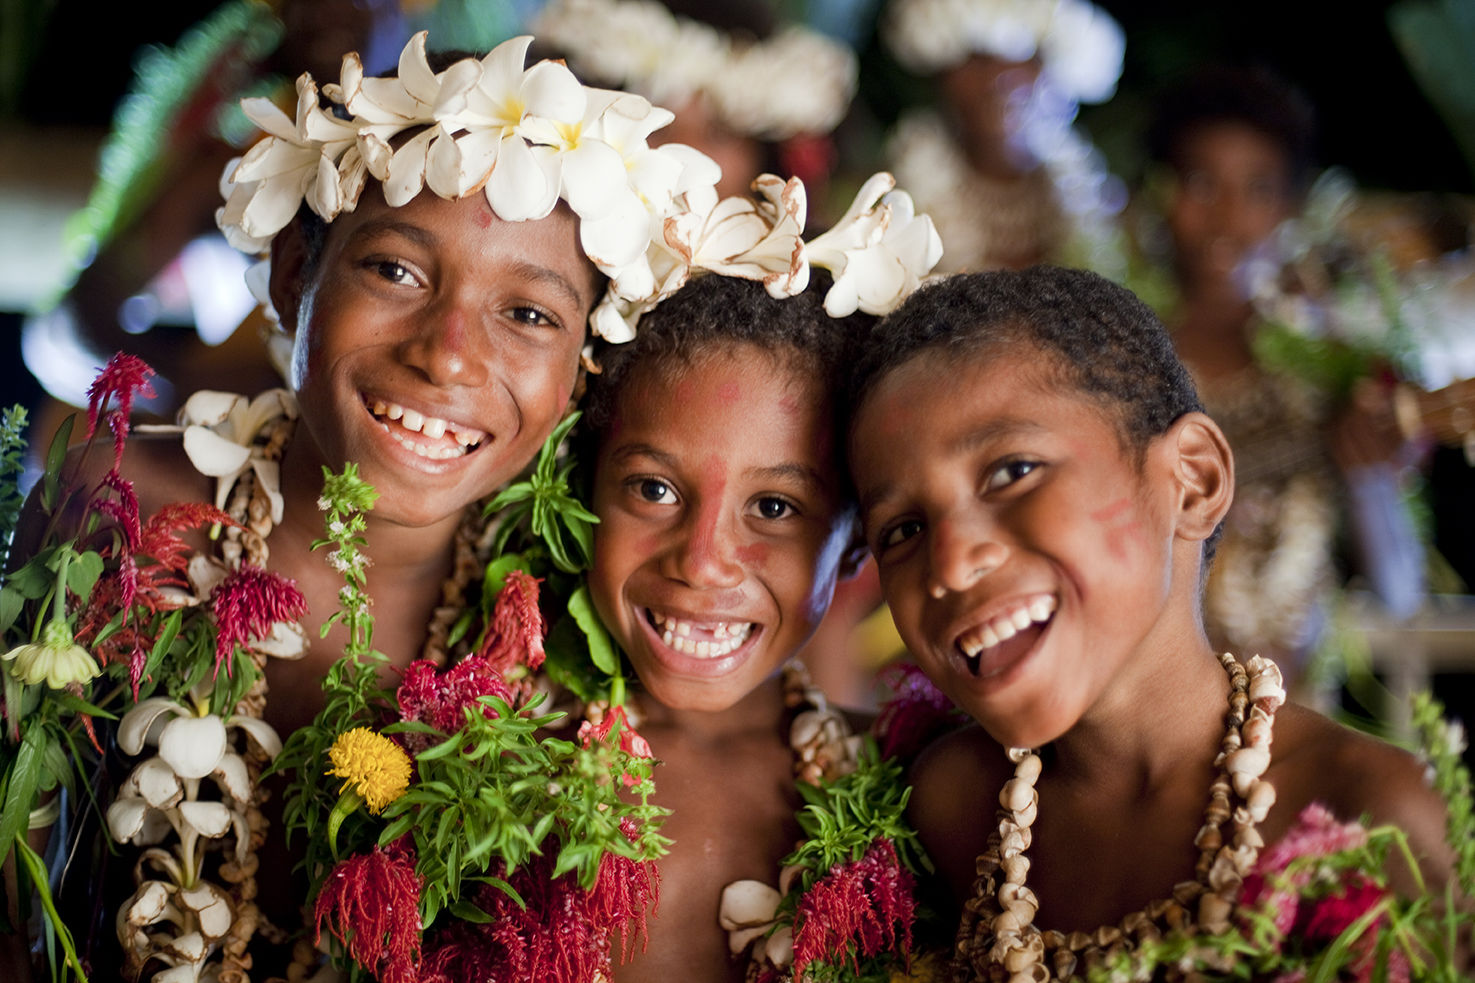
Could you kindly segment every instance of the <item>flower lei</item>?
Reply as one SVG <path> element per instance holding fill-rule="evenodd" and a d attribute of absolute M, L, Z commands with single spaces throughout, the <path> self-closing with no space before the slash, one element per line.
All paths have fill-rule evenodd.
<path fill-rule="evenodd" d="M 698 96 L 706 96 L 721 119 L 735 131 L 762 140 L 782 140 L 800 133 L 829 133 L 842 120 L 855 93 L 859 69 L 855 54 L 845 45 L 804 27 L 792 26 L 767 39 L 742 41 L 703 23 L 675 15 L 668 7 L 651 0 L 554 0 L 538 15 L 537 34 L 558 48 L 581 74 L 636 92 L 661 105 L 679 106 Z"/>
<path fill-rule="evenodd" d="M 134 874 L 136 889 L 116 918 L 127 971 L 136 975 L 152 964 L 162 964 L 171 978 L 195 979 L 208 972 L 226 978 L 250 964 L 244 950 L 256 926 L 254 856 L 262 830 L 255 780 L 281 743 L 257 713 L 265 658 L 301 655 L 306 641 L 297 622 L 306 604 L 292 583 L 245 559 L 227 564 L 193 553 L 179 533 L 209 527 L 241 533 L 243 523 L 216 505 L 169 505 L 145 521 L 119 468 L 133 399 L 151 394 L 151 369 L 134 357 L 119 354 L 107 365 L 89 392 L 87 443 L 77 462 L 65 461 L 71 423 L 63 425 L 52 444 L 38 494 L 43 530 L 32 557 L 6 576 L 0 592 L 0 631 L 4 631 L 4 805 L 0 815 L 0 850 L 19 859 L 22 906 L 34 891 L 47 915 L 41 924 L 51 950 L 60 949 L 58 975 L 85 979 L 84 963 L 54 901 L 44 865 L 26 841 L 26 830 L 50 827 L 62 810 L 61 790 L 80 806 L 92 799 L 82 788 L 109 788 L 93 721 L 119 719 L 116 742 L 123 754 L 138 759 L 106 808 L 104 823 L 113 839 L 144 847 Z M 104 426 L 114 434 L 112 466 L 95 486 L 82 485 L 83 466 Z M 18 410 L 7 415 L 6 460 L 18 460 Z M 16 497 L 13 470 L 5 475 L 7 501 Z"/>
<path fill-rule="evenodd" d="M 884 22 L 886 41 L 901 64 L 917 74 L 932 74 L 961 63 L 973 53 L 987 54 L 1013 63 L 1039 59 L 1044 73 L 1058 92 L 1073 101 L 1099 102 L 1111 97 L 1121 73 L 1126 40 L 1122 29 L 1104 10 L 1084 0 L 995 0 L 986 4 L 973 0 L 892 0 Z"/>
<path fill-rule="evenodd" d="M 777 889 L 757 880 L 741 880 L 728 885 L 721 895 L 719 919 L 734 955 L 749 951 L 749 979 L 772 983 L 787 980 L 828 980 L 868 978 L 910 958 L 916 909 L 912 875 L 932 868 L 904 814 L 910 793 L 899 759 L 881 756 L 874 738 L 855 735 L 843 714 L 830 707 L 799 664 L 784 667 L 785 703 L 796 712 L 790 726 L 796 785 L 805 803 L 796 816 L 805 837 L 783 861 Z"/>
<path fill-rule="evenodd" d="M 719 168 L 709 158 L 683 145 L 648 146 L 647 137 L 675 117 L 637 95 L 581 86 L 566 66 L 547 61 L 522 69 L 531 36 L 505 41 L 482 59 L 465 58 L 438 74 L 429 68 L 423 31 L 406 44 L 395 78 L 366 78 L 356 53 L 345 56 L 339 81 L 320 90 L 309 74 L 299 77 L 295 121 L 264 100 L 245 100 L 245 113 L 269 134 L 227 171 L 217 223 L 233 246 L 261 254 L 303 203 L 326 221 L 355 206 L 370 176 L 381 182 L 388 205 L 403 205 L 426 188 L 448 200 L 484 193 L 497 215 L 510 222 L 543 218 L 563 199 L 580 219 L 580 240 L 587 257 L 610 279 L 605 296 L 589 316 L 592 333 L 616 344 L 633 339 L 638 318 L 700 271 L 762 280 L 774 296 L 794 296 L 807 286 L 810 263 L 828 267 L 837 279 L 826 305 L 834 317 L 860 310 L 882 314 L 909 292 L 941 256 L 941 244 L 928 218 L 918 215 L 888 174 L 872 177 L 840 224 L 808 244 L 803 241 L 806 201 L 802 182 L 765 175 L 753 184 L 759 199 L 716 197 Z M 247 276 L 254 293 L 268 307 L 264 270 Z"/>
<path fill-rule="evenodd" d="M 654 901 L 658 877 L 653 862 L 667 842 L 656 832 L 663 812 L 647 801 L 652 790 L 650 750 L 630 726 L 620 703 L 623 679 L 603 678 L 612 699 L 597 704 L 575 734 L 562 735 L 568 715 L 550 709 L 552 679 L 581 689 L 587 680 L 566 676 L 559 667 L 575 659 L 592 666 L 579 600 L 566 600 L 546 644 L 539 583 L 565 590 L 587 563 L 588 516 L 567 491 L 567 470 L 555 471 L 556 449 L 576 416 L 552 435 L 528 481 L 512 486 L 487 505 L 487 512 L 502 512 L 498 552 L 512 536 L 539 530 L 520 553 L 503 553 L 490 565 L 482 593 L 487 625 L 467 656 L 443 673 L 428 659 L 412 663 L 394 692 L 378 687 L 376 667 L 385 660 L 370 647 L 372 625 L 362 588 L 364 515 L 374 496 L 350 468 L 329 481 L 322 504 L 329 510 L 329 539 L 346 582 L 341 614 L 352 640 L 325 680 L 326 705 L 314 722 L 291 736 L 276 766 L 291 775 L 283 817 L 290 832 L 303 832 L 318 945 L 327 944 L 336 962 L 386 981 L 456 981 L 488 977 L 579 982 L 609 977 L 615 935 L 629 952 Z M 311 966 L 317 954 L 302 946 L 299 962 Z M 323 783 L 324 771 L 343 783 Z M 560 662 L 544 664 L 555 648 Z"/>

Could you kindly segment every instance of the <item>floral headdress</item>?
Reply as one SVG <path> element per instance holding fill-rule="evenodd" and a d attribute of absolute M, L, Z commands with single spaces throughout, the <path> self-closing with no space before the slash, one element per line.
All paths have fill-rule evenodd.
<path fill-rule="evenodd" d="M 1121 27 L 1104 10 L 1084 0 L 893 0 L 885 21 L 886 40 L 896 57 L 908 70 L 930 75 L 963 62 L 972 54 L 988 54 L 1014 63 L 1039 58 L 1043 72 L 1060 93 L 1079 102 L 1097 103 L 1111 97 L 1121 73 L 1126 40 Z"/>
<path fill-rule="evenodd" d="M 676 290 L 697 270 L 763 280 L 773 296 L 792 296 L 806 288 L 811 263 L 829 268 L 837 278 L 825 304 L 832 316 L 887 312 L 912 290 L 941 256 L 941 243 L 929 219 L 915 216 L 911 200 L 881 173 L 869 180 L 840 224 L 808 244 L 802 240 L 807 202 L 802 182 L 765 175 L 753 183 L 758 199 L 718 197 L 715 186 L 721 170 L 708 157 L 684 145 L 647 146 L 648 135 L 675 118 L 638 95 L 584 87 L 562 63 L 544 61 L 522 69 L 531 37 L 512 38 L 481 59 L 466 58 L 438 73 L 429 68 L 423 31 L 405 46 L 395 78 L 366 78 L 356 53 L 345 56 L 340 81 L 321 90 L 336 111 L 325 110 L 310 74 L 299 77 L 296 121 L 264 100 L 245 100 L 245 112 L 269 134 L 227 171 L 217 222 L 232 244 L 247 252 L 264 252 L 304 203 L 326 221 L 354 208 L 370 175 L 381 182 L 389 206 L 405 204 L 426 188 L 449 200 L 483 192 L 499 217 L 511 221 L 544 218 L 562 198 L 579 218 L 582 249 L 611 282 L 589 319 L 592 332 L 616 344 L 632 339 L 638 318 Z M 260 268 L 248 280 L 265 304 L 265 279 Z M 390 142 L 409 131 L 418 131 L 395 147 Z"/>
<path fill-rule="evenodd" d="M 667 7 L 651 0 L 552 0 L 537 20 L 538 37 L 557 46 L 581 74 L 640 93 L 658 104 L 677 106 L 700 94 L 708 97 L 719 117 L 736 132 L 763 140 L 781 140 L 802 133 L 829 133 L 843 118 L 855 93 L 858 72 L 856 55 L 845 44 L 803 27 L 791 26 L 762 41 L 742 41 L 701 22 L 675 16 Z"/>

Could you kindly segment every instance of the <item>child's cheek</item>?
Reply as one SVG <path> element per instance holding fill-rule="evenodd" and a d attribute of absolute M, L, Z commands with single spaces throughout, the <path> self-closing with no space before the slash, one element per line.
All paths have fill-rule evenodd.
<path fill-rule="evenodd" d="M 739 546 L 736 551 L 738 558 L 746 565 L 752 568 L 761 568 L 766 566 L 770 553 L 770 545 L 765 543 L 756 543 Z"/>
<path fill-rule="evenodd" d="M 1106 547 L 1111 556 L 1119 561 L 1127 558 L 1130 552 L 1129 547 L 1133 545 L 1146 545 L 1140 520 L 1130 516 L 1133 501 L 1128 497 L 1124 497 L 1088 514 L 1090 518 L 1104 528 L 1104 535 Z"/>

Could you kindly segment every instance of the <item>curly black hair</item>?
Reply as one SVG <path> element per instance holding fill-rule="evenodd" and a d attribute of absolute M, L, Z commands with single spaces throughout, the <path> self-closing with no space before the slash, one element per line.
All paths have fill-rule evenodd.
<path fill-rule="evenodd" d="M 601 372 L 589 375 L 584 404 L 584 439 L 597 443 L 614 420 L 619 396 L 635 372 L 657 371 L 674 382 L 690 369 L 728 356 L 739 347 L 755 348 L 768 354 L 777 365 L 811 379 L 823 387 L 834 409 L 834 433 L 843 433 L 841 390 L 859 341 L 875 325 L 876 318 L 860 313 L 832 319 L 822 306 L 831 282 L 827 273 L 814 269 L 808 289 L 791 298 L 772 298 L 761 282 L 717 275 L 698 275 L 640 319 L 636 338 L 625 344 L 598 343 L 594 355 Z M 843 461 L 836 460 L 837 471 L 844 477 Z"/>
<path fill-rule="evenodd" d="M 1303 190 L 1316 163 L 1316 121 L 1313 106 L 1301 91 L 1267 68 L 1218 65 L 1205 68 L 1165 90 L 1145 137 L 1151 159 L 1179 170 L 1186 141 L 1202 128 L 1225 122 L 1244 124 L 1270 140 L 1283 154 L 1294 189 Z"/>
<path fill-rule="evenodd" d="M 856 359 L 846 387 L 848 418 L 853 421 L 864 401 L 886 375 L 925 353 L 941 353 L 949 361 L 995 354 L 1006 349 L 1033 349 L 1048 356 L 1041 367 L 1060 383 L 1095 401 L 1115 421 L 1122 446 L 1140 468 L 1149 444 L 1185 414 L 1203 409 L 1192 379 L 1175 352 L 1169 334 L 1157 315 L 1130 291 L 1092 272 L 1038 265 L 1025 270 L 961 274 L 938 279 L 925 285 L 875 327 Z M 1211 559 L 1219 536 L 1217 530 L 1204 549 L 1206 562 Z"/>

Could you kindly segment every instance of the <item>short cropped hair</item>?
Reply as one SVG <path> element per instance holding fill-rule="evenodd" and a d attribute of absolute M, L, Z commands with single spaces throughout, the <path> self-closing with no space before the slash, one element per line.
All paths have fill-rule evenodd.
<path fill-rule="evenodd" d="M 838 454 L 843 441 L 842 388 L 859 341 L 875 325 L 876 318 L 860 313 L 832 319 L 822 306 L 831 282 L 826 272 L 814 269 L 808 288 L 796 297 L 772 298 L 761 282 L 717 275 L 698 275 L 640 319 L 636 338 L 625 344 L 598 343 L 594 354 L 601 372 L 589 376 L 584 405 L 586 432 L 596 442 L 614 422 L 618 397 L 636 371 L 657 371 L 672 380 L 689 370 L 727 356 L 740 347 L 753 347 L 770 355 L 776 364 L 816 381 L 833 408 L 832 425 Z M 852 495 L 841 458 L 836 463 L 844 496 Z"/>
<path fill-rule="evenodd" d="M 1269 140 L 1284 156 L 1294 191 L 1303 191 L 1316 163 L 1316 121 L 1313 106 L 1301 91 L 1281 77 L 1264 68 L 1211 66 L 1170 87 L 1160 100 L 1146 138 L 1151 159 L 1179 170 L 1186 141 L 1202 128 L 1220 123 L 1238 123 L 1247 126 Z"/>

